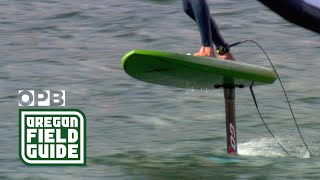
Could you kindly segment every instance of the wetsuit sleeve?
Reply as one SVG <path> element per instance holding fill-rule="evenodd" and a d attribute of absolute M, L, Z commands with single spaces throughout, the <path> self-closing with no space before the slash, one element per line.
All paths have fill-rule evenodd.
<path fill-rule="evenodd" d="M 319 33 L 320 33 L 320 0 L 257 0 L 259 1 L 272 10 L 287 20 L 298 25 Z"/>
<path fill-rule="evenodd" d="M 219 31 L 217 26 L 213 18 L 211 17 L 208 5 L 206 1 L 207 0 L 182 0 L 184 10 L 188 16 L 194 20 L 197 24 L 200 32 L 202 43 L 203 46 L 212 46 L 212 41 L 215 45 L 216 46 L 220 46 L 225 44 L 225 42 Z"/>

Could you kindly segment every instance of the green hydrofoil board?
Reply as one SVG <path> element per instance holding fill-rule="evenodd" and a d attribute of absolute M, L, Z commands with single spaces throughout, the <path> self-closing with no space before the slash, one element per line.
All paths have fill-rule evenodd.
<path fill-rule="evenodd" d="M 149 50 L 132 50 L 123 57 L 121 62 L 126 73 L 136 79 L 150 83 L 163 85 L 183 88 L 206 89 L 208 90 L 223 86 L 228 87 L 236 86 L 245 87 L 255 85 L 272 84 L 277 78 L 275 73 L 272 69 L 264 67 L 235 61 L 223 60 L 205 57 L 199 57 L 188 55 L 174 53 Z"/>

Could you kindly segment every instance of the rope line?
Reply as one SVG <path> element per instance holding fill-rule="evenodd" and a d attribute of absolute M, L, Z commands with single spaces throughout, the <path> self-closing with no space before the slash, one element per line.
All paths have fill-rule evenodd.
<path fill-rule="evenodd" d="M 276 74 L 277 78 L 278 78 L 283 91 L 288 105 L 293 119 L 296 127 L 299 133 L 301 139 L 311 158 L 311 152 L 305 141 L 303 137 L 300 129 L 294 114 L 286 91 L 280 77 L 275 68 L 271 60 L 267 54 L 264 50 L 259 44 L 252 40 L 244 40 L 246 41 L 241 41 L 231 44 L 230 43 L 230 47 L 238 45 L 244 43 L 249 42 L 253 43 L 259 47 L 265 55 L 267 58 L 272 68 Z M 260 112 L 253 89 L 253 82 L 252 85 L 250 87 L 250 91 L 252 95 L 255 105 L 259 115 L 265 126 L 269 132 L 281 148 L 288 154 L 292 156 L 280 143 L 275 137 L 271 131 L 268 126 L 265 122 Z"/>

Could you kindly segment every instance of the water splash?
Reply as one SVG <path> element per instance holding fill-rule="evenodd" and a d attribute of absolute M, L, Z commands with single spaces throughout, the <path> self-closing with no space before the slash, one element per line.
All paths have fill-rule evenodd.
<path fill-rule="evenodd" d="M 259 139 L 254 139 L 250 141 L 238 144 L 238 152 L 240 155 L 249 156 L 254 156 L 275 157 L 291 157 L 283 151 L 276 143 L 273 138 L 261 138 Z M 303 146 L 298 146 L 292 142 L 298 142 L 291 139 L 293 138 L 289 139 L 285 137 L 279 139 L 280 143 L 285 144 L 287 149 L 292 156 L 302 158 L 310 158 L 310 155 Z"/>

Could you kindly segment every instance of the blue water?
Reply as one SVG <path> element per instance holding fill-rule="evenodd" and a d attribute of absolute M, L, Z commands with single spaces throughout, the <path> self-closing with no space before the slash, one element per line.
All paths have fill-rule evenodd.
<path fill-rule="evenodd" d="M 124 73 L 120 64 L 121 57 L 132 49 L 151 49 L 184 53 L 194 53 L 200 48 L 200 39 L 196 24 L 183 13 L 181 1 L 139 0 L 134 1 L 126 0 L 66 0 L 62 1 L 50 0 L 2 0 L 0 4 L 0 131 L 0 179 L 273 179 L 320 179 L 319 110 L 320 100 L 319 96 L 320 88 L 319 72 L 320 64 L 320 35 L 290 24 L 257 2 L 248 0 L 237 1 L 225 0 L 208 1 L 211 11 L 227 42 L 234 42 L 251 38 L 263 46 L 275 64 L 286 88 L 303 135 L 312 153 L 311 158 L 303 146 L 289 112 L 278 82 L 273 85 L 254 88 L 266 121 L 275 135 L 294 157 L 289 156 L 281 150 L 264 127 L 256 112 L 248 89 L 237 90 L 236 95 L 239 157 L 234 158 L 226 155 L 223 94 L 221 90 L 206 91 L 172 88 L 149 84 L 135 80 Z M 87 115 L 87 167 L 32 167 L 24 165 L 18 158 L 18 93 L 19 89 L 64 89 L 67 93 L 67 107 L 80 108 Z M 251 44 L 245 44 L 231 49 L 238 61 L 267 66 L 268 62 L 258 48 Z"/>

